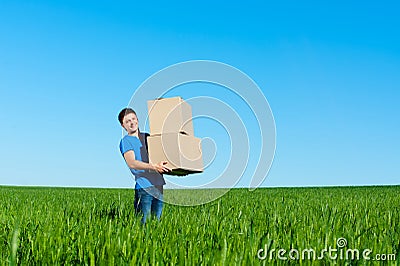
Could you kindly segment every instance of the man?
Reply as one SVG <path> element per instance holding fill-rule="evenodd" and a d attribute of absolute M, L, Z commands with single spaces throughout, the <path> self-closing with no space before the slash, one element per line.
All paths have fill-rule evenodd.
<path fill-rule="evenodd" d="M 147 149 L 147 142 L 146 138 L 148 135 L 139 131 L 138 124 L 138 119 L 135 111 L 130 108 L 125 108 L 118 114 L 118 119 L 122 127 L 129 133 L 123 137 L 120 142 L 120 150 L 127 164 L 135 178 L 136 183 L 135 188 L 135 199 L 134 206 L 137 213 L 142 213 L 142 224 L 144 224 L 150 212 L 160 219 L 162 213 L 163 203 L 163 185 L 165 185 L 165 181 L 162 174 L 171 171 L 170 169 L 165 166 L 168 162 L 164 161 L 154 164 L 149 163 Z"/>

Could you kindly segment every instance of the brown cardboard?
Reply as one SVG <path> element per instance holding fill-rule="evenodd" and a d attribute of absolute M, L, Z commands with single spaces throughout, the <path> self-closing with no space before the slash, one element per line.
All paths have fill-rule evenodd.
<path fill-rule="evenodd" d="M 157 135 L 167 133 L 175 133 L 182 132 L 189 135 L 194 136 L 194 133 L 192 119 L 192 111 L 191 106 L 187 103 L 180 97 L 174 97 L 170 98 L 162 98 L 148 101 L 149 123 L 150 131 L 150 135 Z"/>
<path fill-rule="evenodd" d="M 201 172 L 203 171 L 203 166 L 201 144 L 201 139 L 188 135 L 180 133 L 166 133 L 161 135 L 151 136 L 147 137 L 148 145 L 149 161 L 152 163 L 157 163 L 161 161 L 166 161 L 169 163 L 165 165 L 173 170 L 169 174 L 174 175 L 182 175 Z"/>

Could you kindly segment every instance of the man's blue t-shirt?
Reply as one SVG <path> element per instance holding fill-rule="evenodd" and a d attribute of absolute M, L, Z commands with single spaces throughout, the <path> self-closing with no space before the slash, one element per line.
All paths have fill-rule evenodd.
<path fill-rule="evenodd" d="M 132 136 L 126 135 L 121 139 L 120 144 L 120 151 L 123 156 L 125 152 L 132 150 L 135 155 L 135 159 L 144 162 L 148 162 L 147 148 L 143 146 L 141 141 L 136 136 Z M 164 179 L 163 179 L 162 175 L 154 171 L 140 170 L 130 168 L 131 172 L 135 176 L 136 184 L 135 188 L 145 188 L 150 187 L 154 185 L 164 185 L 165 183 Z M 143 138 L 145 138 L 145 134 L 141 133 Z"/>

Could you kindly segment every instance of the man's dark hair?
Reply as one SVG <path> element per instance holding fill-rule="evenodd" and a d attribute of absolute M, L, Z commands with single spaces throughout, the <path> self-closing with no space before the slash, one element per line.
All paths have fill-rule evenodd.
<path fill-rule="evenodd" d="M 136 112 L 133 109 L 129 108 L 125 108 L 121 110 L 118 116 L 118 121 L 119 119 L 120 124 L 123 124 L 123 120 L 125 116 L 131 113 L 135 114 L 136 116 Z"/>

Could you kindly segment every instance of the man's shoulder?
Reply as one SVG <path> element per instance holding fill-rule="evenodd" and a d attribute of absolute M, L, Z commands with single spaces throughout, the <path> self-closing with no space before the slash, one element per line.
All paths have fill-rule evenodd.
<path fill-rule="evenodd" d="M 129 143 L 135 145 L 136 145 L 140 144 L 140 140 L 135 136 L 132 136 L 126 135 L 121 139 L 120 143 L 122 144 L 125 143 Z"/>

